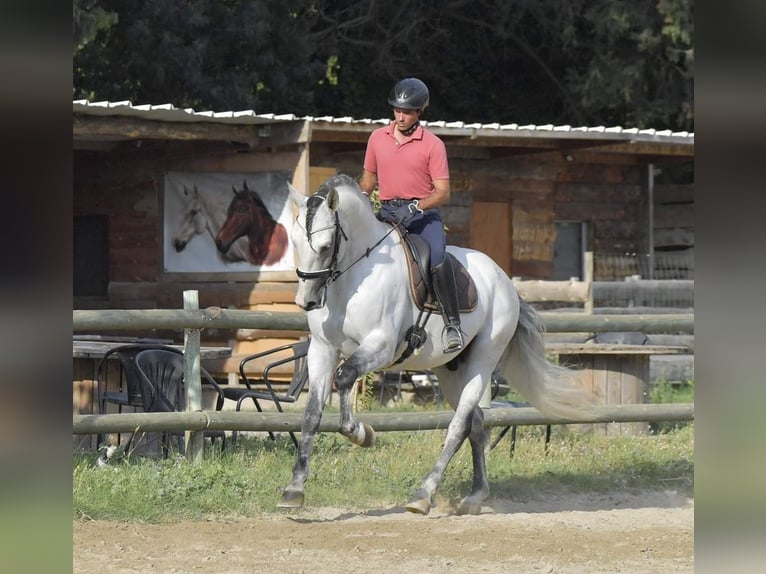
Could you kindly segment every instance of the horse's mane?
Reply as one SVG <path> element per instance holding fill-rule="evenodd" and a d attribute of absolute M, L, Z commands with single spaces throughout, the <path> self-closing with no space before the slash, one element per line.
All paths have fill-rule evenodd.
<path fill-rule="evenodd" d="M 354 198 L 358 199 L 367 197 L 362 192 L 356 180 L 345 174 L 338 174 L 331 177 L 321 184 L 315 193 L 308 198 L 306 217 L 306 230 L 309 234 L 312 229 L 314 215 L 319 204 L 326 199 L 331 190 L 336 190 L 338 193 L 341 207 L 347 210 L 351 203 L 350 199 Z M 358 207 L 355 211 L 359 212 Z"/>

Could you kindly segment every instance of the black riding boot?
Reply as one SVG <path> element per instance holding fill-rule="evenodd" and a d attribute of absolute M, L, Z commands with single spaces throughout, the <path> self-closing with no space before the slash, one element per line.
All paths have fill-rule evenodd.
<path fill-rule="evenodd" d="M 442 336 L 443 353 L 453 353 L 461 350 L 464 344 L 462 331 L 460 329 L 460 317 L 456 289 L 456 285 L 451 261 L 448 256 L 440 265 L 431 268 L 432 282 L 435 295 L 441 308 L 445 326 Z"/>

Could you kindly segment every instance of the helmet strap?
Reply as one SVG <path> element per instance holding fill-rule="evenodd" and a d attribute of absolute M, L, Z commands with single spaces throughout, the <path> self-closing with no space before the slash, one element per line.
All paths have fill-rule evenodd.
<path fill-rule="evenodd" d="M 411 127 L 406 130 L 399 130 L 401 134 L 407 137 L 411 136 L 420 124 L 420 122 L 416 121 Z"/>

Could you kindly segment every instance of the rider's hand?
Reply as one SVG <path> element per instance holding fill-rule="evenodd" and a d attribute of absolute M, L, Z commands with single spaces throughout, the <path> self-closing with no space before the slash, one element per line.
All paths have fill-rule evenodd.
<path fill-rule="evenodd" d="M 408 220 L 416 214 L 423 213 L 423 209 L 420 209 L 418 200 L 414 200 L 407 204 L 400 206 L 396 209 L 396 216 L 398 221 L 403 223 Z"/>

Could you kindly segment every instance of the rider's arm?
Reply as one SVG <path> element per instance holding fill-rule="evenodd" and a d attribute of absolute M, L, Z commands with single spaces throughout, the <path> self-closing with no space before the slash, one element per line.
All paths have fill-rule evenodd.
<path fill-rule="evenodd" d="M 376 187 L 378 181 L 377 178 L 377 174 L 373 172 L 364 169 L 362 175 L 359 181 L 360 188 L 365 194 L 370 195 Z"/>
<path fill-rule="evenodd" d="M 424 210 L 440 206 L 448 201 L 450 196 L 450 179 L 439 179 L 433 181 L 434 189 L 432 193 L 428 196 L 419 200 L 418 204 L 419 208 Z"/>

